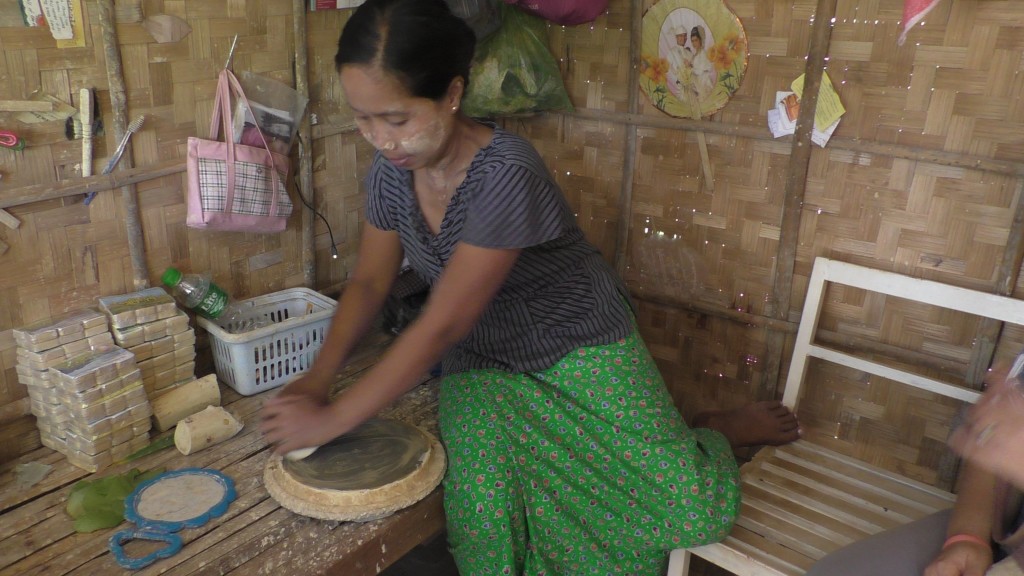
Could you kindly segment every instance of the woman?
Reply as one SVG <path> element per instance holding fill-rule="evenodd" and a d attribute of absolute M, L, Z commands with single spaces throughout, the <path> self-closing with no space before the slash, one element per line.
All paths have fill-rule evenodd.
<path fill-rule="evenodd" d="M 691 60 L 685 63 L 690 72 L 687 88 L 691 90 L 697 102 L 701 102 L 709 96 L 717 84 L 717 73 L 707 54 L 705 47 L 705 32 L 703 27 L 698 25 L 691 28 L 690 41 L 694 55 Z"/>
<path fill-rule="evenodd" d="M 367 176 L 367 215 L 356 269 L 346 288 L 315 365 L 265 405 L 263 431 L 278 453 L 323 444 L 359 425 L 417 384 L 419 377 L 443 359 L 439 423 L 449 462 L 444 484 L 449 543 L 462 575 L 507 574 L 662 573 L 667 549 L 706 543 L 723 538 L 734 521 L 739 499 L 737 472 L 729 445 L 788 442 L 798 435 L 795 417 L 778 403 L 758 403 L 735 412 L 707 415 L 705 425 L 718 429 L 690 430 L 682 421 L 634 327 L 625 288 L 575 223 L 572 213 L 536 151 L 525 140 L 460 113 L 476 38 L 465 23 L 451 14 L 444 0 L 368 0 L 354 12 L 341 35 L 336 61 L 344 93 L 360 130 L 378 151 Z M 339 370 L 380 309 L 404 257 L 432 286 L 429 302 L 371 371 L 329 403 L 327 394 Z"/>

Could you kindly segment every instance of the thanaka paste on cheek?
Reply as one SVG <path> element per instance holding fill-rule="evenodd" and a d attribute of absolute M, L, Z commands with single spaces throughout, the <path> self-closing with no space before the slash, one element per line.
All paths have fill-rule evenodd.
<path fill-rule="evenodd" d="M 389 151 L 394 150 L 396 146 L 394 142 L 390 141 L 383 143 L 379 143 L 373 134 L 362 130 L 361 134 L 375 149 L 383 151 Z"/>
<path fill-rule="evenodd" d="M 419 155 L 437 148 L 444 137 L 444 127 L 440 119 L 435 119 L 421 130 L 407 138 L 399 141 L 403 151 L 411 155 Z"/>

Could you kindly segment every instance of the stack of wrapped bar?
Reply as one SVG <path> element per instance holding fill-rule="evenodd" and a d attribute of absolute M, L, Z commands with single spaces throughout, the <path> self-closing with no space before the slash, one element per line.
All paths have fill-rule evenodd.
<path fill-rule="evenodd" d="M 100 297 L 98 303 L 109 319 L 114 341 L 132 353 L 142 374 L 142 380 L 147 396 L 151 401 L 171 390 L 194 379 L 195 367 L 195 334 L 189 323 L 189 317 L 178 308 L 172 296 L 159 287 L 155 287 L 128 294 Z"/>
<path fill-rule="evenodd" d="M 17 344 L 16 353 L 17 360 L 16 369 L 19 381 L 27 387 L 30 401 L 31 412 L 36 416 L 42 444 L 50 448 L 63 452 L 67 445 L 66 430 L 69 417 L 62 403 L 55 375 L 50 372 L 50 368 L 91 350 L 114 346 L 105 316 L 94 308 L 70 313 L 55 320 L 46 320 L 12 331 Z"/>
<path fill-rule="evenodd" d="M 62 451 L 71 463 L 90 472 L 95 472 L 125 458 L 148 444 L 151 424 L 152 409 L 142 385 L 141 373 L 132 354 L 123 348 L 111 346 L 86 352 L 50 368 L 51 380 L 55 381 L 57 396 L 63 409 L 63 423 L 65 434 L 65 447 Z"/>

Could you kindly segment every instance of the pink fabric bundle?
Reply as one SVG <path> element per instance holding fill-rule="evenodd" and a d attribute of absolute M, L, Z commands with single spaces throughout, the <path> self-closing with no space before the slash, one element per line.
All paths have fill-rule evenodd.
<path fill-rule="evenodd" d="M 938 4 L 939 0 L 904 0 L 903 19 L 903 29 L 898 39 L 898 45 L 903 45 L 905 41 L 910 29 L 924 19 L 927 14 Z"/>
<path fill-rule="evenodd" d="M 530 13 L 559 24 L 568 26 L 581 24 L 593 21 L 607 9 L 608 0 L 505 0 L 506 3 L 514 5 Z"/>

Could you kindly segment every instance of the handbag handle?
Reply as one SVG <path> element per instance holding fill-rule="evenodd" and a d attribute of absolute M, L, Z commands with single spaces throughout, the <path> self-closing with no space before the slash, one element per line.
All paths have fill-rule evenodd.
<path fill-rule="evenodd" d="M 241 100 L 249 111 L 253 110 L 237 79 L 229 69 L 223 68 L 219 75 L 213 113 L 210 128 L 210 140 L 218 140 L 218 130 L 223 130 L 227 151 L 226 174 L 227 191 L 225 201 L 225 205 L 229 211 L 233 205 L 235 186 L 235 142 L 233 124 L 231 120 L 230 105 L 232 92 Z M 271 196 L 270 215 L 274 216 L 278 215 L 278 188 L 281 184 L 273 153 L 270 149 L 264 134 L 257 123 L 254 127 L 259 135 L 264 148 L 267 152 L 271 163 L 273 190 Z"/>

